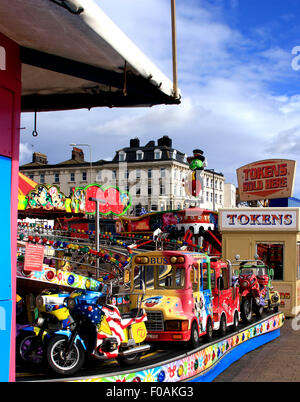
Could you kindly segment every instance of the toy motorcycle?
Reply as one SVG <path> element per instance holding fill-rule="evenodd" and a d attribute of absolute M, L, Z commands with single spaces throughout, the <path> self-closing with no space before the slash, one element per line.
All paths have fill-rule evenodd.
<path fill-rule="evenodd" d="M 144 310 L 140 308 L 131 311 L 121 315 L 118 308 L 105 302 L 105 294 L 100 292 L 86 291 L 75 291 L 66 300 L 66 304 L 75 322 L 75 327 L 64 334 L 52 337 L 47 348 L 47 361 L 52 370 L 61 375 L 67 376 L 73 374 L 81 368 L 84 361 L 84 357 L 92 356 L 102 360 L 111 359 L 117 359 L 120 364 L 129 365 L 135 364 L 140 358 L 143 352 L 149 349 L 150 345 L 142 344 L 146 337 L 146 314 Z M 76 343 L 76 339 L 82 340 Z M 74 354 L 70 357 L 71 352 Z"/>
<path fill-rule="evenodd" d="M 38 312 L 34 325 L 25 325 L 19 326 L 19 330 L 17 334 L 17 340 L 16 344 L 17 358 L 20 363 L 24 362 L 35 363 L 41 363 L 43 360 L 46 342 L 50 339 L 53 334 L 62 329 L 71 327 L 71 326 L 74 321 L 70 315 L 69 311 L 63 304 L 66 297 L 71 294 L 67 292 L 63 292 L 57 293 L 57 289 L 49 289 L 42 292 L 36 299 L 36 304 Z"/>
<path fill-rule="evenodd" d="M 262 261 L 256 260 L 254 261 L 244 261 L 240 266 L 240 273 L 238 278 L 240 289 L 240 294 L 242 298 L 241 305 L 241 317 L 244 322 L 248 324 L 251 320 L 253 311 L 257 317 L 261 317 L 265 307 L 273 307 L 274 311 L 278 311 L 278 306 L 280 303 L 280 298 L 278 292 L 272 291 L 270 275 L 266 267 Z"/>

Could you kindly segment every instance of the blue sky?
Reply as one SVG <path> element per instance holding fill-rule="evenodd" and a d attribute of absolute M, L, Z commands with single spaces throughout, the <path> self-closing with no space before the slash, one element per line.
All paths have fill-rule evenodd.
<path fill-rule="evenodd" d="M 77 142 L 90 143 L 93 147 L 92 160 L 112 158 L 116 150 L 129 145 L 129 138 L 138 136 L 143 144 L 167 134 L 173 139 L 173 147 L 190 155 L 195 148 L 203 149 L 208 161 L 208 167 L 223 172 L 228 182 L 236 183 L 236 168 L 259 159 L 280 158 L 298 160 L 300 149 L 300 70 L 292 69 L 292 61 L 297 55 L 292 55 L 292 49 L 300 45 L 300 1 L 294 0 L 176 0 L 177 20 L 178 70 L 179 85 L 183 102 L 178 106 L 161 106 L 128 110 L 98 108 L 90 111 L 43 113 L 38 116 L 38 137 L 32 138 L 33 114 L 22 114 L 22 125 L 27 128 L 21 132 L 21 164 L 31 161 L 32 150 L 47 153 L 49 163 L 56 163 L 70 158 L 70 143 Z M 168 77 L 172 80 L 170 5 L 170 0 L 95 0 L 99 6 Z M 296 176 L 294 196 L 300 197 L 300 179 Z"/>

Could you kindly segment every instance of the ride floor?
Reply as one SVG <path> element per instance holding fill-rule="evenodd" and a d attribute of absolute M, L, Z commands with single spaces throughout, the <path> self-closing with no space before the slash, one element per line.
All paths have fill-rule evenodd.
<path fill-rule="evenodd" d="M 240 323 L 238 331 L 234 332 L 229 330 L 224 338 L 220 338 L 215 334 L 211 343 L 201 343 L 197 349 L 193 350 L 189 349 L 187 345 L 175 343 L 161 344 L 152 344 L 151 349 L 143 355 L 139 363 L 132 367 L 123 368 L 114 360 L 105 362 L 94 359 L 89 359 L 81 370 L 72 378 L 62 378 L 50 372 L 42 365 L 16 367 L 16 380 L 21 382 L 30 381 L 143 381 L 153 382 L 160 381 L 211 381 L 220 373 L 245 354 L 278 337 L 284 319 L 282 313 L 269 313 L 258 319 L 254 317 L 252 323 L 247 325 Z M 199 372 L 200 364 L 204 367 L 203 371 Z M 199 379 L 201 374 L 202 380 Z"/>

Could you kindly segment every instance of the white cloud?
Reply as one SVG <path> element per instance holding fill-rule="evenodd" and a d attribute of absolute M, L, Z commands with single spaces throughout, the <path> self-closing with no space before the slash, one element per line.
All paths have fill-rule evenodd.
<path fill-rule="evenodd" d="M 31 160 L 33 150 L 33 146 L 27 143 L 20 143 L 20 154 L 19 161 L 20 165 L 27 163 Z"/>

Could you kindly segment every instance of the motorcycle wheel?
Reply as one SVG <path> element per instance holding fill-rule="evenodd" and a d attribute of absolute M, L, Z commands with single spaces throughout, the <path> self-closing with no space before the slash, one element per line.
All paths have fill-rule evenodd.
<path fill-rule="evenodd" d="M 262 306 L 256 306 L 254 310 L 255 313 L 257 317 L 261 317 L 263 313 L 264 307 Z"/>
<path fill-rule="evenodd" d="M 244 298 L 241 304 L 241 317 L 243 322 L 246 323 L 250 323 L 252 319 L 252 300 L 248 298 Z"/>
<path fill-rule="evenodd" d="M 35 334 L 31 335 L 29 335 L 17 340 L 16 348 L 17 354 L 17 362 L 20 363 L 25 363 L 25 362 L 29 363 L 38 364 L 42 363 L 44 355 L 44 349 L 42 344 L 34 345 L 33 346 L 34 342 L 37 342 L 37 338 Z"/>
<path fill-rule="evenodd" d="M 130 355 L 124 356 L 118 356 L 118 359 L 117 357 L 118 363 L 122 366 L 130 366 L 134 365 L 139 362 L 139 361 L 141 357 L 142 353 L 135 353 Z"/>
<path fill-rule="evenodd" d="M 46 353 L 47 361 L 52 371 L 60 375 L 67 376 L 73 375 L 76 372 L 83 366 L 85 358 L 85 353 L 82 347 L 74 342 L 67 356 L 64 355 L 64 351 L 68 341 L 66 337 L 62 336 L 54 336 L 49 342 Z"/>

